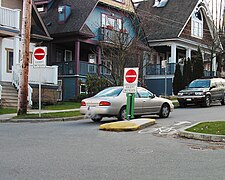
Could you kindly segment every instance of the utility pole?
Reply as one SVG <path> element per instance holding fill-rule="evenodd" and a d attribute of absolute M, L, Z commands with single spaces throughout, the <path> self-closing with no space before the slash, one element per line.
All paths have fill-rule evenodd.
<path fill-rule="evenodd" d="M 23 6 L 22 25 L 21 39 L 22 47 L 21 53 L 20 68 L 20 76 L 19 87 L 18 100 L 19 98 L 18 104 L 17 115 L 27 114 L 27 107 L 28 103 L 27 99 L 28 95 L 28 82 L 29 62 L 29 50 L 30 40 L 31 20 L 32 0 L 23 0 Z"/>

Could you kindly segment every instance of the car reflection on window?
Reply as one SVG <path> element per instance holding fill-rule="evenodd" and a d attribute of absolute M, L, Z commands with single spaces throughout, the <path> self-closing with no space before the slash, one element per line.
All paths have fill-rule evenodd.
<path fill-rule="evenodd" d="M 210 86 L 210 80 L 197 80 L 192 82 L 191 82 L 188 87 L 189 88 L 209 88 Z"/>
<path fill-rule="evenodd" d="M 121 92 L 122 91 L 122 87 L 120 88 L 108 88 L 102 91 L 101 91 L 94 96 L 95 97 L 114 97 L 118 96 Z"/>

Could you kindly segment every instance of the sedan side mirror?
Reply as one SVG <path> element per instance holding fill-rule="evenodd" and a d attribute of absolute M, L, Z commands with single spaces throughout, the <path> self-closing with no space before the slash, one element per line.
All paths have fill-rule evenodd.
<path fill-rule="evenodd" d="M 212 86 L 211 85 L 210 90 L 214 88 L 216 88 L 215 84 L 214 86 Z"/>

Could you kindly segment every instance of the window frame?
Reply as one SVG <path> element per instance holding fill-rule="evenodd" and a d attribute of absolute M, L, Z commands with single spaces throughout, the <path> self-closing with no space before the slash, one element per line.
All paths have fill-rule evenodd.
<path fill-rule="evenodd" d="M 6 72 L 8 73 L 12 73 L 12 69 L 13 65 L 14 61 L 13 63 L 14 59 L 14 53 L 13 49 L 8 48 L 4 49 L 6 50 L 6 62 L 7 60 L 6 67 L 7 65 Z M 10 65 L 9 58 L 10 58 L 9 53 L 12 53 L 12 58 L 11 63 Z"/>
<path fill-rule="evenodd" d="M 201 11 L 200 10 L 198 11 L 194 11 L 193 15 L 192 13 L 191 24 L 191 36 L 201 39 L 203 38 L 203 28 L 204 24 L 203 19 L 203 15 Z M 200 13 L 202 20 L 198 19 L 195 14 L 197 13 Z"/>

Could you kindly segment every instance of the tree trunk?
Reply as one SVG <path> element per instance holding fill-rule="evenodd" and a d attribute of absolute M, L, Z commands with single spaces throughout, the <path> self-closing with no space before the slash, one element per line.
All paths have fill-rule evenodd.
<path fill-rule="evenodd" d="M 28 95 L 28 82 L 29 62 L 29 50 L 30 38 L 31 20 L 32 0 L 24 0 L 23 3 L 23 10 L 22 25 L 21 40 L 22 46 L 20 68 L 20 78 L 19 87 L 18 100 L 19 98 L 18 104 L 17 115 L 27 114 L 27 107 L 28 103 L 27 99 Z"/>

